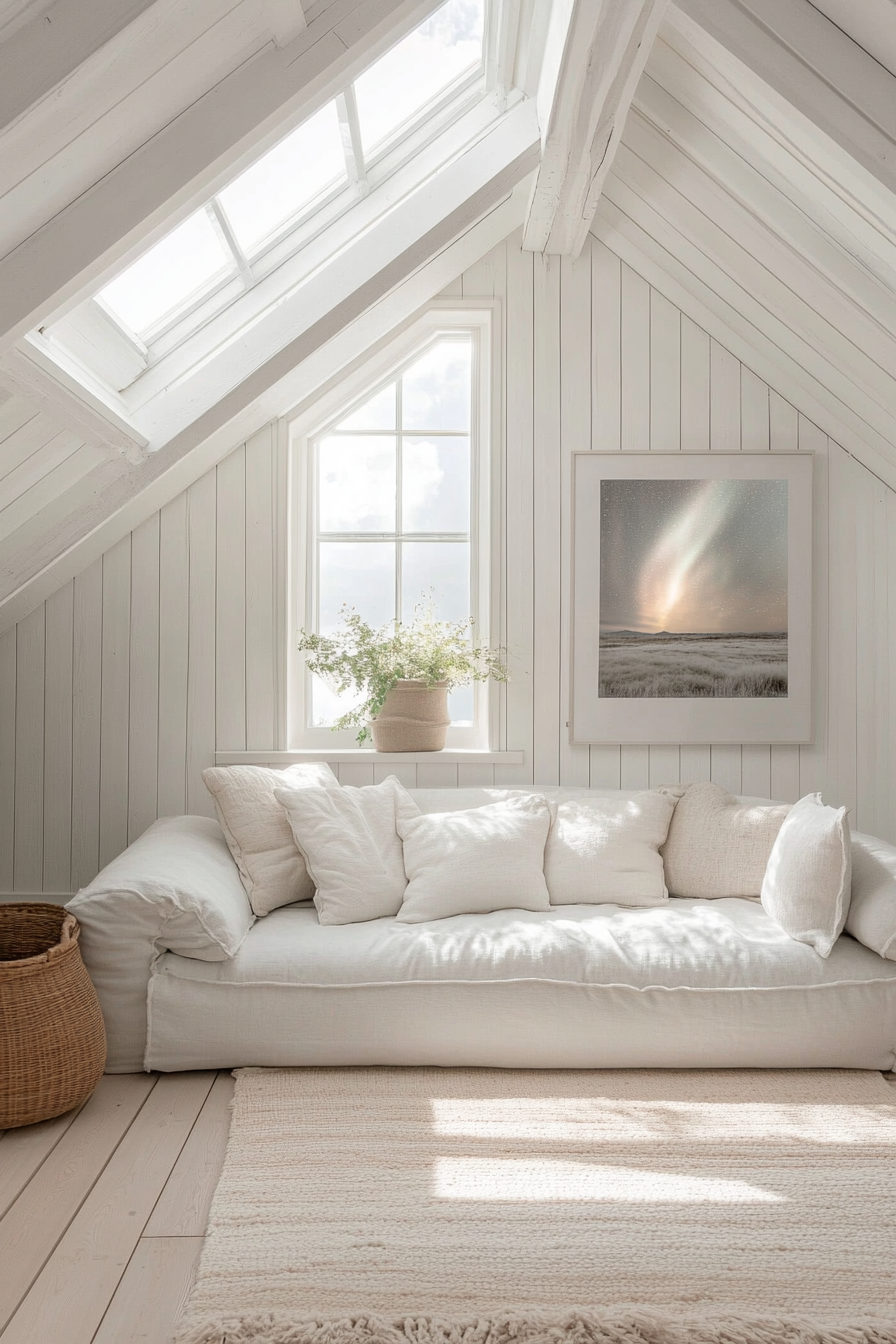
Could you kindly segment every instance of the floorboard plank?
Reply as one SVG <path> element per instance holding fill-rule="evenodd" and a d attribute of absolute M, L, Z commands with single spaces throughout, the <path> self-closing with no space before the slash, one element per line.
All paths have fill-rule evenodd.
<path fill-rule="evenodd" d="M 106 1075 L 0 1222 L 0 1263 L 4 1266 L 0 1280 L 0 1331 L 5 1326 L 95 1184 L 96 1180 L 156 1084 L 154 1075 Z"/>
<path fill-rule="evenodd" d="M 145 1237 L 140 1240 L 93 1340 L 93 1344 L 171 1344 L 176 1322 L 192 1285 L 204 1239 L 200 1236 Z"/>
<path fill-rule="evenodd" d="M 29 1344 L 64 1340 L 66 1344 L 90 1344 L 116 1290 L 159 1195 L 172 1170 L 212 1086 L 215 1073 L 166 1074 L 160 1078 L 16 1312 L 3 1335 L 3 1344 Z"/>
<path fill-rule="evenodd" d="M 4 1215 L 35 1173 L 46 1159 L 78 1114 L 78 1107 L 62 1116 L 46 1121 L 3 1132 L 7 1139 L 0 1150 L 0 1219 Z"/>
<path fill-rule="evenodd" d="M 222 1072 L 218 1075 L 200 1114 L 146 1226 L 144 1236 L 149 1237 L 202 1237 L 206 1230 L 209 1208 L 222 1169 L 230 1125 L 230 1105 L 234 1090 L 234 1080 L 231 1074 Z"/>

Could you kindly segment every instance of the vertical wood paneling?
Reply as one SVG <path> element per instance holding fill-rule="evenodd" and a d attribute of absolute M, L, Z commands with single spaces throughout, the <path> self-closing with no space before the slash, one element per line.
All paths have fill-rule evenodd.
<path fill-rule="evenodd" d="M 65 894 L 71 887 L 72 794 L 72 686 L 73 664 L 73 607 L 74 585 L 70 582 L 51 596 L 46 602 L 46 653 L 44 707 L 44 791 L 43 890 Z"/>
<path fill-rule="evenodd" d="M 45 607 L 40 607 L 19 623 L 16 644 L 16 739 L 18 744 L 28 744 L 27 750 L 17 749 L 15 763 L 14 889 L 24 892 L 41 890 L 43 877 L 43 830 Z"/>
<path fill-rule="evenodd" d="M 155 513 L 132 533 L 131 576 L 130 684 L 128 743 L 128 838 L 131 843 L 157 818 L 159 728 L 160 576 L 160 515 Z"/>
<path fill-rule="evenodd" d="M 458 278 L 448 293 L 499 299 L 504 364 L 503 607 L 501 636 L 510 648 L 514 677 L 504 700 L 503 742 L 527 756 L 522 766 L 375 763 L 339 766 L 341 783 L 362 787 L 395 772 L 409 788 L 564 782 L 633 789 L 713 778 L 731 791 L 790 799 L 819 788 L 828 801 L 853 807 L 853 824 L 896 840 L 896 715 L 891 710 L 896 642 L 896 496 L 600 243 L 590 238 L 578 262 L 523 253 L 518 233 Z M 282 600 L 276 506 L 284 488 L 275 426 L 268 426 L 0 639 L 0 892 L 75 889 L 159 814 L 212 810 L 200 774 L 217 749 L 278 748 L 276 606 Z M 571 453 L 596 450 L 815 452 L 815 740 L 810 746 L 595 746 L 572 750 L 567 741 Z"/>
<path fill-rule="evenodd" d="M 100 745 L 103 605 L 102 596 L 102 561 L 100 558 L 74 580 L 73 718 L 73 758 L 72 767 L 74 786 L 72 813 L 72 884 L 75 891 L 89 882 L 99 869 L 100 791 Z"/>
<path fill-rule="evenodd" d="M 246 719 L 247 749 L 262 750 L 275 748 L 274 597 L 274 563 L 273 550 L 274 514 L 274 453 L 273 426 L 267 426 L 246 444 L 246 554 L 245 577 Z"/>
<path fill-rule="evenodd" d="M 187 696 L 189 632 L 189 551 L 186 495 L 182 494 L 163 508 L 160 515 L 158 768 L 158 815 L 177 815 L 186 812 Z"/>
<path fill-rule="evenodd" d="M 217 521 L 216 658 L 216 735 L 220 750 L 246 750 L 246 613 L 245 600 L 246 578 L 246 447 L 241 446 L 217 466 Z"/>
<path fill-rule="evenodd" d="M 216 721 L 215 702 L 216 528 L 216 473 L 210 471 L 188 490 L 189 607 L 187 708 L 187 812 L 214 817 L 214 805 L 201 777 L 202 769 L 214 765 Z"/>
<path fill-rule="evenodd" d="M 560 781 L 560 758 L 557 716 L 560 694 L 560 608 L 559 599 L 561 542 L 560 531 L 560 433 L 559 417 L 560 349 L 559 295 L 560 257 L 534 254 L 534 473 L 535 491 L 534 514 L 534 570 L 535 604 L 533 667 L 536 711 L 533 747 L 533 771 L 535 782 L 555 784 Z M 538 708 L 549 705 L 556 708 L 549 716 Z"/>
<path fill-rule="evenodd" d="M 591 304 L 591 248 L 586 246 L 578 260 L 561 257 L 560 292 L 560 423 L 561 445 L 560 478 L 560 692 L 559 715 L 560 783 L 588 787 L 590 780 L 589 746 L 571 745 L 569 739 L 570 703 L 570 672 L 569 657 L 571 630 L 570 613 L 571 576 L 570 550 L 571 520 L 572 452 L 591 450 L 591 395 L 590 388 L 592 311 Z"/>
<path fill-rule="evenodd" d="M 16 653 L 17 629 L 14 627 L 0 634 L 0 891 L 9 892 L 13 890 L 14 880 L 15 773 L 17 744 L 16 739 Z"/>
<path fill-rule="evenodd" d="M 827 793 L 829 778 L 828 747 L 828 702 L 829 664 L 836 651 L 829 647 L 829 596 L 828 592 L 829 552 L 828 536 L 830 503 L 828 482 L 830 449 L 827 436 L 804 417 L 800 417 L 798 427 L 799 449 L 814 452 L 814 527 L 813 662 L 813 743 L 799 747 L 799 796 L 815 790 Z"/>
<path fill-rule="evenodd" d="M 521 250 L 519 233 L 509 238 L 506 250 L 507 283 L 505 323 L 506 338 L 504 374 L 505 417 L 505 613 L 501 637 L 508 649 L 512 678 L 505 691 L 505 740 L 507 748 L 526 752 L 523 766 L 496 766 L 495 779 L 503 785 L 531 782 L 533 777 L 534 713 L 534 446 L 533 401 L 534 329 L 533 302 L 533 253 Z"/>
<path fill-rule="evenodd" d="M 100 834 L 99 861 L 101 868 L 123 850 L 128 844 L 128 795 L 129 659 L 131 560 L 131 538 L 129 534 L 103 556 L 103 607 L 100 781 Z"/>
<path fill-rule="evenodd" d="M 592 450 L 603 452 L 620 451 L 621 442 L 621 261 L 605 245 L 594 239 L 589 239 L 592 252 Z M 620 788 L 621 755 L 619 746 L 595 744 L 589 750 L 591 787 Z"/>

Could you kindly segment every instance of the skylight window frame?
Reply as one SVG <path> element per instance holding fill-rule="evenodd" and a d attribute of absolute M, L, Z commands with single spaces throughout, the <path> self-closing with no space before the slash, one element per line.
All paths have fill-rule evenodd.
<path fill-rule="evenodd" d="M 239 310 L 240 302 L 326 232 L 364 198 L 389 182 L 428 146 L 438 141 L 473 110 L 482 110 L 482 123 L 431 162 L 410 189 L 415 190 L 489 130 L 505 109 L 490 98 L 488 45 L 494 38 L 496 16 L 505 0 L 486 0 L 481 61 L 403 123 L 365 160 L 362 155 L 356 181 L 347 163 L 348 175 L 312 199 L 252 250 L 244 253 L 245 266 L 228 241 L 233 266 L 218 282 L 210 282 L 140 337 L 110 309 L 103 309 L 127 340 L 140 342 L 147 350 L 145 369 L 130 383 L 123 386 L 98 365 L 89 370 L 94 378 L 107 381 L 110 391 L 121 398 L 131 414 L 138 412 L 157 393 L 144 389 L 143 380 L 163 365 L 171 365 L 170 377 L 181 378 L 197 366 L 190 354 L 177 358 L 187 343 L 203 347 L 206 352 L 230 341 L 244 323 L 239 317 L 219 328 L 226 312 Z M 335 101 L 338 115 L 342 98 L 353 101 L 354 79 L 343 90 L 323 99 L 317 108 L 305 108 L 301 120 L 285 129 L 278 143 L 330 101 Z M 356 238 L 380 216 L 375 212 L 332 249 L 331 256 Z M 282 298 L 328 258 L 322 257 L 287 281 Z M 228 183 L 223 183 L 215 195 L 198 208 L 214 216 L 219 194 Z M 353 148 L 360 153 L 360 130 L 354 108 Z M 386 212 L 404 197 L 383 201 Z M 517 90 L 514 102 L 525 96 Z"/>

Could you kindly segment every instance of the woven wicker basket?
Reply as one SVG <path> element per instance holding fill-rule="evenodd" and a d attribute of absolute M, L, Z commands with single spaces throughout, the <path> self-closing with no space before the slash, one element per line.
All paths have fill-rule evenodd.
<path fill-rule="evenodd" d="M 97 996 L 82 960 L 78 943 L 80 929 L 76 918 L 61 906 L 41 903 L 0 903 L 0 1129 L 17 1127 L 58 1116 L 83 1102 L 95 1088 L 104 1069 L 106 1049 L 104 1024 Z"/>

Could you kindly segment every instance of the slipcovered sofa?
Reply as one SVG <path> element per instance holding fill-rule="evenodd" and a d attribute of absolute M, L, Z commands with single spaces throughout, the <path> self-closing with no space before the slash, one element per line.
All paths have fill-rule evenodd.
<path fill-rule="evenodd" d="M 68 905 L 82 924 L 81 947 L 106 1017 L 109 1072 L 259 1066 L 429 1065 L 507 1067 L 840 1067 L 890 1070 L 896 1058 L 896 939 L 888 931 L 896 912 L 896 848 L 868 836 L 853 835 L 852 901 L 845 931 L 826 958 L 786 934 L 754 899 L 670 899 L 658 908 L 623 908 L 615 904 L 562 905 L 547 911 L 504 910 L 408 924 L 389 917 L 333 927 L 322 926 L 311 901 L 284 906 L 256 921 L 218 823 L 202 816 L 160 819 Z M 422 813 L 474 808 L 520 793 L 538 793 L 557 800 L 580 795 L 626 798 L 620 791 L 537 788 L 526 790 L 467 789 L 410 791 Z"/>

